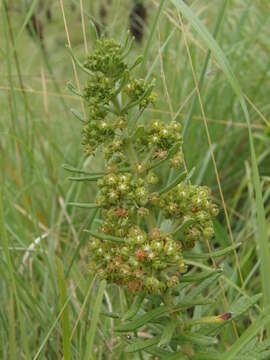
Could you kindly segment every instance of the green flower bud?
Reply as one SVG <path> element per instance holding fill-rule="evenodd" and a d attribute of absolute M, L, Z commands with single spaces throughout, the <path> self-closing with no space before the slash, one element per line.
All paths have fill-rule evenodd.
<path fill-rule="evenodd" d="M 146 179 L 148 183 L 152 185 L 156 185 L 157 184 L 159 180 L 157 176 L 152 172 L 150 171 L 147 176 Z"/>
<path fill-rule="evenodd" d="M 164 249 L 166 254 L 169 255 L 173 255 L 176 251 L 176 247 L 174 242 L 172 241 L 168 241 L 165 246 Z"/>
<path fill-rule="evenodd" d="M 171 288 L 179 284 L 179 277 L 175 275 L 173 275 L 168 279 L 167 284 L 168 288 Z"/>
<path fill-rule="evenodd" d="M 157 292 L 163 287 L 161 282 L 157 279 L 154 277 L 147 277 L 145 281 L 145 285 L 148 291 L 156 293 Z"/>
<path fill-rule="evenodd" d="M 120 253 L 121 255 L 124 259 L 128 259 L 128 258 L 130 255 L 130 250 L 127 246 L 123 246 L 121 249 Z"/>
<path fill-rule="evenodd" d="M 151 244 L 151 249 L 159 253 L 162 251 L 163 247 L 163 242 L 161 241 L 152 241 Z"/>
<path fill-rule="evenodd" d="M 213 227 L 206 227 L 203 231 L 203 235 L 205 239 L 211 239 L 214 235 L 214 231 Z"/>

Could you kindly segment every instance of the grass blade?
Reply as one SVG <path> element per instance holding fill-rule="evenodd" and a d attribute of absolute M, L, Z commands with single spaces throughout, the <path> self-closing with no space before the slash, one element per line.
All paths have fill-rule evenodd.
<path fill-rule="evenodd" d="M 96 331 L 97 326 L 100 314 L 104 292 L 106 287 L 106 280 L 102 280 L 99 287 L 95 303 L 93 308 L 92 315 L 91 323 L 87 336 L 87 346 L 86 351 L 84 356 L 84 360 L 95 359 L 93 352 L 94 342 Z"/>
<path fill-rule="evenodd" d="M 68 307 L 64 306 L 67 300 L 66 282 L 65 281 L 64 268 L 62 263 L 60 259 L 57 259 L 57 266 L 58 278 L 60 297 L 61 308 L 64 308 L 64 312 L 63 310 L 61 317 L 62 323 L 62 337 L 64 360 L 69 360 L 71 359 L 70 340 L 70 335 L 69 316 Z"/>
<path fill-rule="evenodd" d="M 9 249 L 8 239 L 5 226 L 4 217 L 3 207 L 2 192 L 2 187 L 0 187 L 0 237 L 3 250 L 7 264 L 7 271 L 8 271 L 11 283 L 10 285 L 13 293 L 15 297 L 18 314 L 19 323 L 22 339 L 23 347 L 25 354 L 26 359 L 30 359 L 29 344 L 28 346 L 27 337 L 24 328 L 20 300 L 18 296 L 16 285 L 13 266 L 10 254 Z"/>

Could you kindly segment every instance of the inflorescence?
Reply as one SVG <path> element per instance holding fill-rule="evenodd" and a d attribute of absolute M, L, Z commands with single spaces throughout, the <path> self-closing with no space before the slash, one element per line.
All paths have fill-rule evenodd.
<path fill-rule="evenodd" d="M 96 206 L 101 209 L 101 225 L 89 240 L 90 270 L 111 282 L 125 286 L 132 292 L 162 293 L 178 284 L 186 268 L 183 251 L 193 248 L 195 243 L 203 239 L 210 240 L 214 234 L 212 220 L 219 212 L 212 200 L 209 188 L 191 184 L 184 169 L 184 161 L 182 146 L 181 126 L 178 121 L 165 121 L 160 119 L 144 120 L 142 114 L 146 108 L 156 103 L 157 97 L 153 90 L 155 84 L 133 77 L 133 69 L 143 60 L 140 56 L 132 66 L 125 61 L 130 50 L 128 39 L 123 46 L 112 40 L 101 38 L 97 43 L 96 50 L 87 59 L 83 66 L 90 78 L 84 90 L 83 96 L 88 105 L 88 118 L 83 127 L 82 134 L 82 143 L 87 155 L 95 155 L 97 151 L 101 151 L 105 164 L 104 176 L 97 181 L 98 193 L 96 197 Z M 171 182 L 164 181 L 164 170 L 173 174 Z"/>

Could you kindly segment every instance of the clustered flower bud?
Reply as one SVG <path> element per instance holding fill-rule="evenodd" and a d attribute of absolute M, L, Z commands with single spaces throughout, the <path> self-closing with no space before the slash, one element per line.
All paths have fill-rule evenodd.
<path fill-rule="evenodd" d="M 99 147 L 102 152 L 106 168 L 104 176 L 97 181 L 98 192 L 95 200 L 97 207 L 101 208 L 101 224 L 97 230 L 103 236 L 97 237 L 91 236 L 89 240 L 90 270 L 111 282 L 125 286 L 132 292 L 162 293 L 178 284 L 182 274 L 187 270 L 181 250 L 191 248 L 202 239 L 210 240 L 214 233 L 212 219 L 219 213 L 216 205 L 212 202 L 210 190 L 206 187 L 193 185 L 186 181 L 181 181 L 167 191 L 160 191 L 159 187 L 164 185 L 159 167 L 166 161 L 166 166 L 172 169 L 181 170 L 183 163 L 181 125 L 176 121 L 166 122 L 157 118 L 149 122 L 128 117 L 130 109 L 135 109 L 140 116 L 146 107 L 155 103 L 156 95 L 152 92 L 154 84 L 132 77 L 132 70 L 141 60 L 136 60 L 134 65 L 130 67 L 125 61 L 130 47 L 127 41 L 123 47 L 112 40 L 101 38 L 97 43 L 96 50 L 88 58 L 84 65 L 90 77 L 84 92 L 84 98 L 88 105 L 88 117 L 82 131 L 83 145 L 86 153 L 93 156 Z M 157 226 L 157 217 L 164 219 L 169 219 L 173 225 L 169 231 Z M 111 241 L 113 237 L 119 240 L 116 242 Z"/>

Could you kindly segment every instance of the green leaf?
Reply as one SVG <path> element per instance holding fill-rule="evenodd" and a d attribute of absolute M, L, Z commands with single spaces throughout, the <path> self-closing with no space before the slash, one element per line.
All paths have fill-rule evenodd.
<path fill-rule="evenodd" d="M 198 297 L 195 299 L 190 299 L 186 300 L 186 299 L 179 301 L 177 303 L 176 307 L 179 308 L 188 308 L 192 306 L 199 305 L 207 305 L 211 304 L 214 300 L 215 299 L 209 300 L 211 299 L 206 299 L 202 297 Z"/>
<path fill-rule="evenodd" d="M 158 22 L 161 15 L 162 10 L 166 0 L 161 0 L 156 14 L 155 16 L 151 30 L 147 40 L 147 44 L 146 44 L 143 56 L 143 60 L 141 64 L 140 70 L 143 70 L 145 66 L 152 43 L 154 33 L 158 25 Z"/>
<path fill-rule="evenodd" d="M 103 297 L 106 286 L 106 280 L 102 280 L 100 283 L 94 306 L 91 312 L 91 321 L 89 330 L 87 334 L 87 346 L 86 351 L 84 356 L 84 360 L 95 359 L 97 359 L 96 358 L 94 354 L 94 341 L 96 333 L 97 333 L 96 330 L 100 315 Z"/>
<path fill-rule="evenodd" d="M 213 286 L 213 285 L 221 275 L 221 273 L 214 273 L 213 276 L 204 280 L 190 291 L 189 293 L 185 298 L 185 300 L 186 302 L 193 301 L 206 289 L 210 286 L 214 287 Z"/>
<path fill-rule="evenodd" d="M 68 179 L 72 181 L 96 181 L 104 176 L 105 175 L 97 175 L 95 176 L 89 176 L 73 177 L 69 177 Z"/>
<path fill-rule="evenodd" d="M 226 231 L 219 222 L 218 220 L 214 219 L 213 221 L 213 225 L 216 239 L 218 240 L 221 245 L 225 246 L 231 243 L 227 235 Z"/>
<path fill-rule="evenodd" d="M 161 346 L 169 344 L 173 336 L 177 325 L 177 321 L 174 319 L 173 319 L 168 322 L 168 323 L 164 328 L 160 339 L 159 346 Z"/>
<path fill-rule="evenodd" d="M 125 240 L 122 238 L 109 235 L 102 233 L 97 232 L 90 230 L 83 230 L 86 232 L 91 234 L 92 236 L 101 240 L 108 241 L 110 241 L 118 243 L 125 243 Z"/>
<path fill-rule="evenodd" d="M 136 340 L 134 341 L 125 348 L 125 352 L 130 353 L 141 351 L 152 346 L 157 345 L 160 340 L 160 336 L 153 337 L 155 338 L 144 340 Z"/>
<path fill-rule="evenodd" d="M 83 123 L 87 122 L 85 121 L 82 114 L 75 109 L 72 108 L 71 111 L 73 115 Z"/>
<path fill-rule="evenodd" d="M 75 55 L 72 49 L 68 46 L 66 46 L 66 47 L 70 54 L 72 58 L 78 67 L 83 71 L 89 75 L 93 75 L 93 73 L 88 69 L 83 66 L 83 65 Z"/>
<path fill-rule="evenodd" d="M 174 307 L 170 306 L 160 306 L 140 316 L 129 322 L 127 322 L 117 326 L 114 331 L 121 332 L 125 332 L 134 331 L 137 329 L 158 318 L 168 314 L 172 309 Z"/>
<path fill-rule="evenodd" d="M 74 202 L 70 202 L 67 205 L 81 208 L 94 209 L 101 207 L 99 206 L 94 203 L 82 203 Z"/>
<path fill-rule="evenodd" d="M 136 315 L 140 308 L 145 297 L 144 293 L 143 295 L 137 295 L 129 310 L 123 315 L 122 320 L 123 321 L 129 320 L 133 318 Z"/>
<path fill-rule="evenodd" d="M 11 257 L 9 250 L 9 244 L 5 224 L 4 218 L 2 190 L 2 186 L 0 186 L 0 239 L 4 254 L 4 258 L 7 264 L 7 270 L 9 278 L 9 286 L 15 298 L 16 302 L 18 321 L 21 334 L 22 342 L 22 347 L 24 351 L 24 356 L 26 359 L 30 359 L 29 345 L 28 343 L 23 321 L 21 304 L 20 299 L 18 295 L 15 278 L 15 270 L 12 262 Z"/>
<path fill-rule="evenodd" d="M 190 343 L 201 346 L 210 346 L 214 345 L 218 343 L 218 341 L 216 338 L 207 336 L 197 333 L 188 332 L 186 331 L 185 333 L 177 336 L 173 339 L 175 340 L 179 343 L 185 342 Z"/>
<path fill-rule="evenodd" d="M 161 194 L 160 195 L 165 193 L 169 191 L 176 186 L 183 180 L 184 180 L 187 175 L 187 172 L 185 171 L 176 175 L 173 181 L 171 182 L 157 193 Z"/>
<path fill-rule="evenodd" d="M 27 13 L 24 21 L 22 26 L 20 30 L 18 31 L 17 36 L 15 40 L 15 43 L 17 43 L 23 32 L 25 28 L 29 22 L 39 2 L 38 0 L 33 0 L 33 1 Z"/>
<path fill-rule="evenodd" d="M 71 172 L 83 174 L 88 175 L 104 175 L 104 172 L 100 173 L 95 173 L 93 174 L 92 172 L 88 172 L 81 169 L 78 169 L 72 166 L 67 164 L 63 164 L 62 167 L 66 170 Z"/>
<path fill-rule="evenodd" d="M 207 259 L 211 257 L 215 258 L 216 257 L 220 257 L 226 255 L 231 252 L 238 248 L 242 245 L 242 243 L 238 243 L 238 244 L 233 245 L 220 250 L 215 251 L 208 253 L 203 253 L 199 254 L 190 252 L 183 252 L 183 254 L 184 258 L 189 259 Z"/>
<path fill-rule="evenodd" d="M 237 302 L 230 307 L 230 311 L 231 311 L 233 316 L 232 317 L 233 319 L 247 313 L 250 308 L 252 307 L 261 299 L 262 295 L 263 294 L 258 294 L 251 297 L 246 298 L 244 296 L 238 299 Z"/>
<path fill-rule="evenodd" d="M 193 360 L 214 360 L 221 359 L 222 354 L 217 352 L 212 352 L 206 351 L 208 352 L 200 352 L 196 354 L 193 356 Z M 246 360 L 248 360 L 247 358 Z"/>
<path fill-rule="evenodd" d="M 101 315 L 112 318 L 119 319 L 121 318 L 121 315 L 119 313 L 113 312 L 109 312 L 103 311 L 102 310 Z"/>
<path fill-rule="evenodd" d="M 65 282 L 64 268 L 61 260 L 58 257 L 57 262 L 57 271 L 59 288 L 60 296 L 61 309 L 64 309 L 61 316 L 62 324 L 62 338 L 63 350 L 64 358 L 65 360 L 69 360 L 71 359 L 70 340 L 70 328 L 69 317 L 68 306 L 64 306 L 67 301 L 66 280 Z"/>
<path fill-rule="evenodd" d="M 195 221 L 194 219 L 189 219 L 187 220 L 176 228 L 173 232 L 173 234 L 177 234 L 175 233 L 179 232 L 183 233 L 188 227 L 192 225 Z"/>
<path fill-rule="evenodd" d="M 150 348 L 145 350 L 145 352 L 146 352 L 157 357 L 158 359 L 167 360 L 188 360 L 188 359 L 183 353 L 177 352 L 170 352 L 163 349 L 162 348 L 153 346 L 153 347 Z"/>
<path fill-rule="evenodd" d="M 201 281 L 214 276 L 218 273 L 223 273 L 223 270 L 221 269 L 215 269 L 217 270 L 207 271 L 202 271 L 202 272 L 190 275 L 185 275 L 181 277 L 181 283 L 190 282 L 201 282 Z"/>

